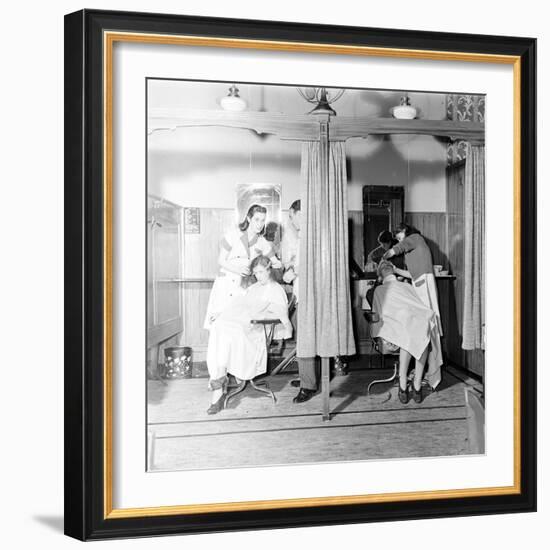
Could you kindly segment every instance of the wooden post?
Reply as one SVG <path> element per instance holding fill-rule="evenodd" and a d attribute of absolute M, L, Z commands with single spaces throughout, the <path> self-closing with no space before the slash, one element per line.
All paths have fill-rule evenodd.
<path fill-rule="evenodd" d="M 328 115 L 320 120 L 320 164 L 322 185 L 326 188 L 329 184 L 329 171 L 330 153 L 329 130 L 330 118 Z M 323 421 L 330 421 L 330 357 L 321 357 L 321 377 L 322 399 L 322 415 Z M 317 244 L 321 247 L 321 253 L 319 257 L 323 257 L 322 250 L 326 243 L 321 242 Z M 328 204 L 325 207 L 330 208 Z"/>
<path fill-rule="evenodd" d="M 324 421 L 330 420 L 330 357 L 321 357 L 321 377 L 322 399 L 322 404 L 323 410 L 322 417 Z"/>

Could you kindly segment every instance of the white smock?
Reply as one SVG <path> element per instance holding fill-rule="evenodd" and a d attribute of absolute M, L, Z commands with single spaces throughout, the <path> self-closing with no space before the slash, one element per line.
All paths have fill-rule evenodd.
<path fill-rule="evenodd" d="M 270 280 L 266 284 L 256 283 L 249 287 L 244 295 L 234 298 L 211 325 L 207 354 L 207 366 L 211 380 L 220 379 L 229 373 L 242 380 L 249 380 L 267 371 L 267 354 L 266 337 L 263 325 L 251 323 L 252 319 L 277 319 L 281 322 L 275 326 L 273 339 L 286 339 L 292 337 L 292 326 L 288 318 L 288 306 L 286 293 L 280 284 Z"/>
<path fill-rule="evenodd" d="M 251 261 L 259 255 L 268 256 L 272 261 L 272 267 L 278 267 L 278 261 L 274 255 L 272 244 L 260 235 L 256 235 L 250 242 L 246 231 L 241 231 L 236 227 L 228 231 L 222 239 L 220 246 L 227 251 L 227 260 L 237 267 L 249 267 Z M 220 274 L 215 278 L 210 295 L 203 327 L 209 331 L 211 324 L 211 318 L 219 315 L 234 297 L 242 296 L 245 291 L 241 288 L 242 276 L 220 267 Z"/>

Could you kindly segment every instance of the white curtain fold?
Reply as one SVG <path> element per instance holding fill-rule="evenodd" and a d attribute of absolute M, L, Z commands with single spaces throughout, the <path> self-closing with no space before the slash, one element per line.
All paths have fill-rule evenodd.
<path fill-rule="evenodd" d="M 324 148 L 320 142 L 304 142 L 302 148 L 301 181 L 301 204 L 303 216 L 300 240 L 300 264 L 297 356 L 301 357 L 349 355 L 355 354 L 355 345 L 352 325 L 349 281 L 347 183 L 345 143 L 335 141 Z M 328 178 L 324 176 L 328 168 Z"/>
<path fill-rule="evenodd" d="M 463 341 L 462 346 L 464 350 L 484 349 L 485 303 L 485 147 L 481 145 L 470 144 L 467 153 L 465 167 L 465 209 L 465 254 L 463 332 Z"/>

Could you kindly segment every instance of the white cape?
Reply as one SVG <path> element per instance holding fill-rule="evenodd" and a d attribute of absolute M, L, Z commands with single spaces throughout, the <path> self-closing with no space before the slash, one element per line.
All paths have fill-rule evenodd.
<path fill-rule="evenodd" d="M 428 359 L 428 368 L 426 376 L 431 386 L 435 388 L 441 380 L 442 353 L 437 318 L 435 313 L 421 302 L 411 285 L 395 280 L 386 282 L 375 289 L 373 301 L 373 311 L 378 313 L 380 320 L 372 325 L 372 337 L 381 337 L 409 352 L 415 359 L 419 359 L 429 343 L 432 345 Z"/>
<path fill-rule="evenodd" d="M 250 323 L 254 319 L 278 319 L 282 322 L 275 327 L 274 339 L 288 339 L 292 334 L 292 327 L 288 318 L 288 307 L 286 293 L 280 285 L 274 282 L 263 285 L 256 283 L 247 290 L 246 295 L 234 298 L 219 316 L 211 325 L 207 354 L 207 363 L 210 379 L 218 379 L 229 373 L 243 380 L 249 380 L 266 372 L 267 362 L 266 338 L 263 325 Z"/>

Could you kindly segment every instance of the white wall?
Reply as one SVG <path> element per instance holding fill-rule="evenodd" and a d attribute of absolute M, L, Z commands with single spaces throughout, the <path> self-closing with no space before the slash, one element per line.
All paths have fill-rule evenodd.
<path fill-rule="evenodd" d="M 260 138 L 250 131 L 227 128 L 185 128 L 151 135 L 150 139 L 151 147 L 148 163 L 149 191 L 183 206 L 210 207 L 232 207 L 235 203 L 235 185 L 239 183 L 277 183 L 282 185 L 282 204 L 286 207 L 299 196 L 301 146 L 299 142 L 284 142 L 273 136 Z M 350 210 L 362 210 L 362 186 L 367 185 L 401 185 L 406 186 L 405 207 L 407 211 L 442 212 L 446 207 L 445 184 L 445 143 L 430 136 L 371 136 L 366 139 L 351 139 L 347 145 L 348 169 L 348 204 Z"/>
<path fill-rule="evenodd" d="M 235 203 L 235 185 L 239 183 L 277 183 L 282 185 L 282 204 L 287 206 L 299 196 L 301 143 L 283 141 L 274 136 L 258 136 L 252 131 L 228 128 L 195 127 L 154 132 L 148 139 L 149 157 L 149 191 L 184 206 L 209 207 L 229 207 Z M 402 185 L 406 187 L 405 210 L 437 212 L 445 211 L 445 178 L 446 146 L 444 141 L 428 136 L 397 136 L 370 136 L 366 139 L 349 139 L 346 146 L 348 162 L 348 205 L 351 210 L 362 210 L 362 186 L 367 185 Z M 227 83 L 150 80 L 148 84 L 148 104 L 152 112 L 157 108 L 220 109 L 219 101 L 227 92 Z M 313 108 L 290 86 L 270 86 L 238 84 L 240 94 L 248 103 L 247 110 L 304 114 Z M 350 90 L 333 105 L 339 116 L 374 116 L 389 117 L 391 108 L 399 103 L 402 91 Z M 439 120 L 446 118 L 445 93 L 419 93 L 410 92 L 409 96 L 420 118 Z"/>
<path fill-rule="evenodd" d="M 4 85 L 0 87 L 3 115 L 2 150 L 3 215 L 1 289 L 1 326 L 4 374 L 0 404 L 2 416 L 2 452 L 0 458 L 2 545 L 11 549 L 34 548 L 58 550 L 83 548 L 82 544 L 62 536 L 63 406 L 62 402 L 63 362 L 63 250 L 62 193 L 63 179 L 63 14 L 85 7 L 94 8 L 169 12 L 217 16 L 418 29 L 436 31 L 539 36 L 539 159 L 546 159 L 550 144 L 547 130 L 550 126 L 545 98 L 550 96 L 550 32 L 543 2 L 531 0 L 511 4 L 465 0 L 455 4 L 427 1 L 360 2 L 341 0 L 318 10 L 320 4 L 282 0 L 275 2 L 204 0 L 169 1 L 123 0 L 62 0 L 54 4 L 31 1 L 5 4 L 2 40 Z M 294 548 L 302 544 L 317 550 L 350 547 L 437 550 L 545 548 L 550 520 L 550 489 L 547 474 L 539 477 L 539 513 L 369 524 L 121 541 L 99 544 L 106 549 L 179 548 L 208 550 L 217 547 L 230 550 Z M 539 473 L 550 455 L 550 403 L 543 392 L 550 377 L 545 365 L 544 338 L 549 332 L 549 285 L 539 285 Z M 539 162 L 539 206 L 541 236 L 550 234 L 550 174 L 547 162 Z M 540 275 L 550 272 L 549 254 L 541 237 L 539 241 Z M 35 355 L 32 363 L 24 363 L 31 349 Z"/>

